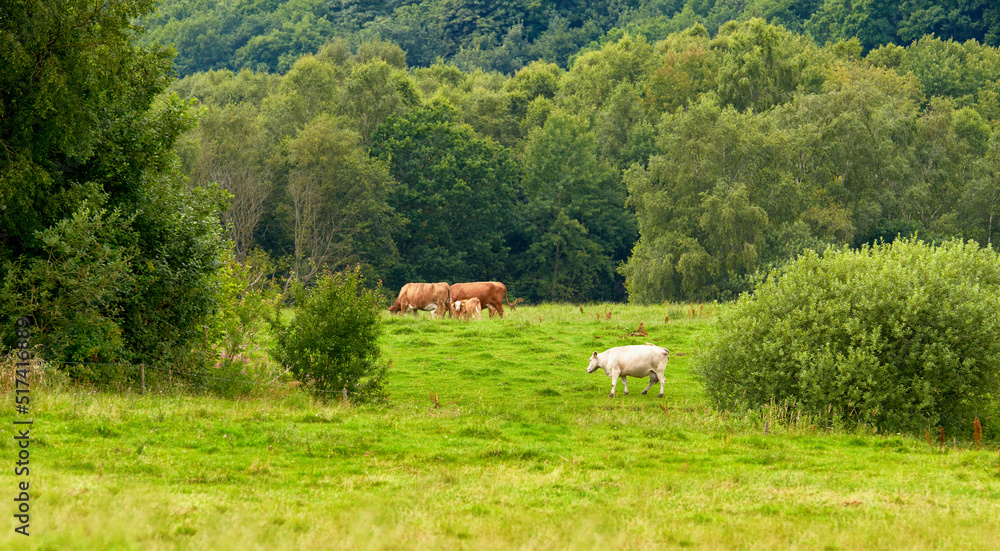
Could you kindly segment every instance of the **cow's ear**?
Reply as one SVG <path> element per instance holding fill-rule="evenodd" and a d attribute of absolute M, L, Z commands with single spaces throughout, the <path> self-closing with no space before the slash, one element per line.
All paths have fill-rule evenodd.
<path fill-rule="evenodd" d="M 596 351 L 594 352 L 593 353 L 591 357 L 593 358 L 596 358 L 598 356 L 598 352 Z"/>

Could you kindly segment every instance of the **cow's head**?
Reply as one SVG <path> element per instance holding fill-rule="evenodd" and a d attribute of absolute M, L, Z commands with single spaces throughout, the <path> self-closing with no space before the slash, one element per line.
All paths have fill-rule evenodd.
<path fill-rule="evenodd" d="M 456 301 L 452 303 L 453 311 L 456 313 L 461 313 L 462 309 L 462 301 Z"/>
<path fill-rule="evenodd" d="M 587 373 L 592 373 L 601 367 L 598 355 L 598 352 L 595 351 L 590 358 L 590 362 L 587 369 Z"/>

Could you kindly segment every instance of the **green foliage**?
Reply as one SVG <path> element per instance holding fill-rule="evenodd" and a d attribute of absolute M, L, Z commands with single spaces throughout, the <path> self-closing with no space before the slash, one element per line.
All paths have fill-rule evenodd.
<path fill-rule="evenodd" d="M 515 251 L 514 256 L 523 275 L 517 286 L 527 300 L 567 300 L 576 301 L 610 299 L 615 262 L 624 258 L 634 230 L 633 220 L 624 207 L 624 193 L 611 168 L 598 159 L 597 145 L 584 120 L 559 110 L 549 116 L 543 127 L 532 132 L 527 144 L 524 161 L 524 185 L 527 202 L 521 210 L 523 239 L 529 244 L 524 251 Z"/>
<path fill-rule="evenodd" d="M 767 23 L 760 19 L 753 19 L 742 25 L 729 24 L 722 29 L 710 45 L 720 51 L 718 64 L 715 70 L 719 96 L 724 103 L 733 105 L 739 111 L 749 108 L 759 112 L 778 104 L 785 103 L 800 86 L 806 85 L 803 73 L 809 61 L 808 57 L 813 46 L 803 37 Z"/>
<path fill-rule="evenodd" d="M 361 402 L 385 399 L 388 365 L 380 362 L 380 350 L 376 342 L 382 332 L 380 316 L 385 307 L 380 285 L 374 289 L 363 288 L 364 279 L 358 268 L 334 274 L 325 274 L 315 280 L 315 286 L 309 289 L 296 282 L 291 289 L 291 298 L 295 301 L 294 318 L 286 324 L 282 320 L 281 303 L 276 301 L 275 310 L 269 320 L 276 344 L 274 353 L 279 362 L 287 366 L 298 380 L 308 389 L 316 391 L 328 399 L 337 399 L 342 389 L 347 389 L 351 401 Z"/>
<path fill-rule="evenodd" d="M 512 74 L 533 61 L 547 61 L 567 69 L 581 52 L 594 50 L 627 36 L 642 36 L 652 42 L 697 25 L 713 34 L 725 29 L 730 20 L 742 23 L 758 18 L 798 34 L 810 33 L 819 43 L 846 44 L 853 39 L 866 52 L 887 44 L 904 46 L 929 35 L 963 43 L 971 39 L 992 46 L 1000 45 L 1000 11 L 988 0 L 653 0 L 622 2 L 618 0 L 576 0 L 572 2 L 545 2 L 521 0 L 499 3 L 476 0 L 395 0 L 390 2 L 299 0 L 220 2 L 161 0 L 156 13 L 144 19 L 150 31 L 143 41 L 174 46 L 178 52 L 174 67 L 183 76 L 226 68 L 233 70 L 286 71 L 300 55 L 317 51 L 326 41 L 347 39 L 352 44 L 381 40 L 400 45 L 412 67 L 429 67 L 441 59 L 471 72 L 476 69 Z"/>
<path fill-rule="evenodd" d="M 216 395 L 229 398 L 249 394 L 256 384 L 261 382 L 262 371 L 260 367 L 266 354 L 263 348 L 270 309 L 278 301 L 276 286 L 266 275 L 273 270 L 266 254 L 258 249 L 249 253 L 241 263 L 231 253 L 227 253 L 223 266 L 215 276 L 218 286 L 217 308 L 207 322 L 204 337 L 206 341 L 205 352 L 212 351 L 213 364 L 203 379 L 205 387 Z"/>
<path fill-rule="evenodd" d="M 215 303 L 212 279 L 222 248 L 217 213 L 223 201 L 219 193 L 199 188 L 185 189 L 174 168 L 173 144 L 193 123 L 189 104 L 173 96 L 156 98 L 169 82 L 169 59 L 162 47 L 137 47 L 135 20 L 153 7 L 147 2 L 100 3 L 54 0 L 18 4 L 3 21 L 0 63 L 5 67 L 0 88 L 0 195 L 5 213 L 0 222 L 0 258 L 8 262 L 1 273 L 5 288 L 24 297 L 20 314 L 43 319 L 50 315 L 57 335 L 50 335 L 48 356 L 109 359 L 166 364 L 184 362 Z M 25 295 L 27 285 L 48 291 L 42 302 Z M 67 274 L 94 279 L 93 292 Z M 69 314 L 66 307 L 81 307 L 80 314 Z M 79 294 L 95 292 L 95 303 Z"/>
<path fill-rule="evenodd" d="M 296 60 L 284 76 L 218 71 L 186 78 L 174 88 L 184 97 L 199 97 L 211 112 L 204 116 L 205 130 L 184 137 L 183 166 L 197 186 L 217 181 L 234 195 L 230 212 L 243 200 L 222 171 L 211 177 L 190 167 L 217 166 L 219 158 L 273 183 L 256 224 L 241 225 L 227 212 L 238 253 L 256 244 L 302 275 L 335 257 L 363 262 L 365 273 L 394 287 L 413 280 L 503 279 L 540 299 L 591 300 L 621 297 L 620 273 L 632 298 L 640 301 L 731 299 L 747 289 L 754 273 L 830 244 L 858 245 L 916 234 L 932 239 L 956 236 L 992 243 L 994 206 L 994 121 L 1000 120 L 999 55 L 994 47 L 925 37 L 907 47 L 890 45 L 869 51 L 861 38 L 838 34 L 823 48 L 797 32 L 814 11 L 848 4 L 812 2 L 645 2 L 624 13 L 619 5 L 589 1 L 554 9 L 541 19 L 528 5 L 517 37 L 495 34 L 510 10 L 477 2 L 427 2 L 330 7 L 324 18 L 341 9 L 376 18 L 368 22 L 352 19 L 357 36 L 347 34 Z M 386 208 L 360 238 L 350 238 L 349 255 L 313 254 L 302 247 L 309 225 L 295 221 L 302 184 L 339 181 L 338 189 L 358 187 L 352 166 L 376 169 L 379 159 L 388 167 Z M 580 49 L 576 40 L 592 32 L 599 13 L 620 13 L 618 24 L 631 29 L 645 26 L 668 33 L 655 44 L 643 33 L 612 32 Z M 382 31 L 421 32 L 418 23 L 434 26 L 438 36 L 413 35 L 403 47 L 386 41 Z M 449 54 L 406 68 L 421 47 L 438 48 L 433 40 L 448 42 Z M 851 24 L 878 31 L 880 23 L 864 17 L 875 5 L 855 2 Z M 784 28 L 751 16 L 770 13 L 801 22 Z M 313 210 L 331 224 L 353 208 Z M 362 150 L 341 156 L 348 135 L 358 135 Z M 565 59 L 566 69 L 531 58 Z M 469 32 L 470 42 L 455 41 L 449 33 Z M 567 127 L 565 114 L 578 119 Z"/>
<path fill-rule="evenodd" d="M 77 188 L 74 182 L 87 181 L 87 160 L 111 156 L 126 137 L 118 135 L 129 130 L 130 123 L 151 104 L 154 95 L 165 86 L 169 61 L 162 47 L 139 49 L 131 42 L 139 30 L 131 21 L 153 6 L 147 1 L 95 5 L 85 0 L 37 0 L 6 4 L 0 24 L 0 109 L 0 195 L 6 208 L 0 223 L 0 235 L 9 236 L 0 247 L 0 258 L 10 260 L 39 246 L 36 236 L 55 222 L 71 215 L 82 195 L 92 194 L 92 189 Z M 109 159 L 112 170 L 127 174 L 129 169 Z M 135 168 L 149 166 L 147 160 Z"/>
<path fill-rule="evenodd" d="M 393 237 L 401 258 L 387 278 L 391 286 L 398 287 L 410 281 L 467 281 L 500 279 L 508 250 L 504 242 L 518 192 L 519 180 L 517 169 L 508 151 L 490 140 L 476 137 L 470 128 L 453 122 L 454 110 L 443 103 L 415 109 L 404 117 L 392 117 L 373 135 L 372 155 L 386 162 L 392 174 L 400 184 L 389 194 L 388 203 L 408 220 Z"/>
<path fill-rule="evenodd" d="M 405 109 L 416 106 L 419 102 L 417 93 L 412 83 L 403 71 L 393 68 L 380 58 L 372 61 L 355 65 L 344 82 L 344 92 L 340 104 L 343 113 L 353 122 L 365 146 L 370 146 L 373 132 L 392 115 L 402 113 Z"/>
<path fill-rule="evenodd" d="M 400 221 L 387 202 L 395 187 L 385 164 L 366 155 L 356 133 L 339 128 L 329 116 L 319 115 L 288 144 L 287 196 L 290 202 L 290 225 L 294 232 L 294 276 L 307 283 L 319 268 L 340 269 L 359 260 L 384 265 L 396 252 L 390 235 L 399 228 Z"/>
<path fill-rule="evenodd" d="M 881 430 L 914 432 L 941 425 L 951 432 L 969 424 L 975 416 L 995 423 L 995 398 L 1000 392 L 1000 342 L 996 338 L 1000 325 L 995 314 L 1000 306 L 1000 259 L 992 249 L 983 249 L 974 243 L 950 242 L 938 247 L 914 240 L 898 240 L 891 244 L 856 249 L 828 249 L 822 256 L 810 251 L 771 275 L 719 317 L 719 332 L 706 353 L 698 357 L 696 370 L 702 378 L 709 398 L 718 408 L 731 409 L 789 403 L 809 414 L 875 425 Z"/>
<path fill-rule="evenodd" d="M 129 222 L 117 212 L 111 213 L 82 204 L 73 216 L 38 234 L 38 238 L 43 244 L 44 254 L 33 257 L 25 256 L 4 266 L 5 276 L 0 296 L 0 319 L 13 320 L 28 313 L 32 320 L 33 343 L 41 346 L 43 359 L 55 362 L 71 362 L 60 368 L 77 382 L 105 385 L 122 382 L 122 369 L 107 365 L 85 365 L 81 362 L 113 363 L 126 361 L 129 357 L 120 325 L 121 301 L 135 281 L 131 271 L 131 260 L 122 249 L 112 244 L 122 237 L 119 227 Z"/>

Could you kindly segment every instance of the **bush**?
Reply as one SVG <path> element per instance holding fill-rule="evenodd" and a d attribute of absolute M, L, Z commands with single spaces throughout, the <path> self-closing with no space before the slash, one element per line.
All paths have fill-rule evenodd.
<path fill-rule="evenodd" d="M 337 393 L 346 388 L 352 401 L 369 401 L 385 398 L 384 382 L 388 365 L 379 362 L 380 352 L 376 342 L 381 332 L 381 311 L 385 309 L 385 301 L 379 288 L 372 290 L 364 288 L 360 267 L 336 274 L 325 274 L 316 281 L 316 286 L 308 290 L 300 284 L 292 284 L 291 295 L 296 305 L 294 317 L 287 326 L 282 322 L 280 308 L 269 320 L 276 340 L 275 355 L 277 360 L 288 367 L 298 380 L 308 388 L 321 393 Z"/>
<path fill-rule="evenodd" d="M 40 346 L 40 356 L 46 360 L 56 362 L 74 381 L 102 385 L 121 383 L 126 373 L 118 363 L 128 360 L 118 319 L 121 310 L 116 304 L 133 282 L 128 270 L 130 260 L 121 249 L 109 245 L 123 221 L 119 213 L 81 206 L 72 216 L 37 234 L 44 254 L 33 257 L 23 256 L 3 266 L 4 277 L 0 281 L 0 318 L 4 323 L 4 333 L 9 342 L 17 318 L 23 315 L 33 319 L 33 343 Z"/>
<path fill-rule="evenodd" d="M 276 285 L 265 275 L 272 270 L 270 259 L 266 253 L 258 249 L 250 252 L 242 262 L 238 261 L 231 250 L 225 253 L 222 267 L 214 277 L 217 284 L 217 307 L 208 320 L 202 341 L 197 348 L 212 358 L 204 362 L 210 366 L 203 379 L 205 388 L 217 395 L 228 398 L 248 394 L 265 380 L 275 380 L 278 373 L 269 373 L 265 350 L 266 320 L 270 305 L 275 302 L 277 295 Z"/>
<path fill-rule="evenodd" d="M 1000 374 L 1000 263 L 996 252 L 971 243 L 950 242 L 936 248 L 916 240 L 899 240 L 889 245 L 827 251 L 822 257 L 811 251 L 771 274 L 720 316 L 718 330 L 706 353 L 695 361 L 709 398 L 720 408 L 760 407 L 772 403 L 794 403 L 806 413 L 874 425 L 885 430 L 917 431 L 940 425 L 948 429 L 970 430 L 974 416 L 995 427 Z"/>

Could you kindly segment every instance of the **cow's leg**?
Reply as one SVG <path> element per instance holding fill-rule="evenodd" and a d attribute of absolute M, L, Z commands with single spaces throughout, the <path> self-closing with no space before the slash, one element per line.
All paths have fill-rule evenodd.
<path fill-rule="evenodd" d="M 658 373 L 658 377 L 660 384 L 660 392 L 658 396 L 658 398 L 662 398 L 664 394 L 664 386 L 665 382 L 664 378 L 663 373 Z"/>
<path fill-rule="evenodd" d="M 610 395 L 610 398 L 614 398 L 615 393 L 615 389 L 618 381 L 619 376 L 619 372 L 617 371 L 613 371 L 611 375 L 612 381 L 612 387 Z"/>
<path fill-rule="evenodd" d="M 650 373 L 649 383 L 645 389 L 642 392 L 643 395 L 647 394 L 648 389 L 653 385 L 653 383 L 657 381 L 657 376 L 655 372 L 651 372 L 653 373 Z"/>
<path fill-rule="evenodd" d="M 627 380 L 627 376 L 625 375 L 621 375 L 621 378 L 620 378 L 624 388 L 624 395 L 628 396 Z"/>

